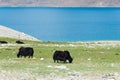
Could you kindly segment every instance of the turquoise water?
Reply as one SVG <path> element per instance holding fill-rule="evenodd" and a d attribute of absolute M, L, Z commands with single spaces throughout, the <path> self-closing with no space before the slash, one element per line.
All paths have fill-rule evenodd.
<path fill-rule="evenodd" d="M 13 7 L 15 8 L 7 7 L 1 7 L 0 10 L 0 25 L 2 25 L 7 26 L 16 30 L 18 30 L 31 35 L 41 40 L 46 41 L 87 41 L 106 40 L 120 40 L 120 8 L 57 8 L 39 7 L 35 8 L 31 7 L 28 8 L 24 7 Z"/>

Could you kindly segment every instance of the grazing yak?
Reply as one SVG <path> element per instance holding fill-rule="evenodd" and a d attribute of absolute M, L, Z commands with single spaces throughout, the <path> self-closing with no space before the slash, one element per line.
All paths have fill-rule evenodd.
<path fill-rule="evenodd" d="M 57 63 L 60 61 L 64 61 L 65 64 L 68 59 L 69 63 L 72 63 L 73 59 L 70 54 L 69 51 L 55 51 L 53 55 L 53 59 L 55 63 L 57 59 Z"/>
<path fill-rule="evenodd" d="M 19 40 L 15 42 L 18 44 L 23 44 L 25 43 Z"/>
<path fill-rule="evenodd" d="M 28 56 L 30 58 L 31 57 L 32 59 L 34 52 L 33 48 L 29 47 L 21 47 L 20 46 L 19 51 L 17 55 L 18 58 L 23 56 L 26 57 Z"/>
<path fill-rule="evenodd" d="M 1 44 L 7 44 L 9 42 L 5 41 L 0 41 Z"/>

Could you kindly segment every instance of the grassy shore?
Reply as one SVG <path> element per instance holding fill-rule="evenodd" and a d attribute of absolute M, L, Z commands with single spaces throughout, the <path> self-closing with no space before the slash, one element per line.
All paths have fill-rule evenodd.
<path fill-rule="evenodd" d="M 58 42 L 37 42 L 25 41 L 26 44 L 18 44 L 14 43 L 14 41 L 9 39 L 8 41 L 11 43 L 7 44 L 0 44 L 0 77 L 1 77 L 5 78 L 2 80 L 8 80 L 3 76 L 7 74 L 8 78 L 12 76 L 14 80 L 15 75 L 16 76 L 16 80 L 22 80 L 19 76 L 19 75 L 26 80 L 50 80 L 101 80 L 104 78 L 108 78 L 103 76 L 109 75 L 110 76 L 112 72 L 118 75 L 119 75 L 120 71 L 119 67 L 120 65 L 120 42 L 115 41 L 109 41 L 103 42 L 105 41 L 99 42 L 76 42 L 72 43 Z M 55 50 L 69 50 L 71 54 L 72 57 L 74 58 L 73 63 L 54 63 L 52 57 Z M 16 57 L 18 50 L 21 46 L 30 46 L 34 48 L 35 54 L 34 52 L 34 56 L 32 59 L 28 58 L 18 58 Z M 71 79 L 74 78 L 76 79 Z"/>

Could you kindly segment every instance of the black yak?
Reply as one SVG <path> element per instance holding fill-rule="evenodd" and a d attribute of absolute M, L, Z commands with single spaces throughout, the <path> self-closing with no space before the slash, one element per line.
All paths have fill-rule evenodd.
<path fill-rule="evenodd" d="M 19 40 L 15 42 L 18 44 L 23 44 L 25 43 Z"/>
<path fill-rule="evenodd" d="M 19 51 L 17 55 L 18 58 L 23 56 L 26 57 L 28 56 L 30 58 L 31 57 L 32 59 L 34 52 L 33 48 L 29 47 L 22 47 L 18 49 L 20 50 Z"/>
<path fill-rule="evenodd" d="M 72 63 L 73 59 L 70 54 L 69 51 L 55 51 L 53 55 L 53 59 L 55 63 L 57 59 L 57 62 L 62 61 L 64 61 L 65 64 L 68 59 L 69 63 Z"/>
<path fill-rule="evenodd" d="M 1 44 L 7 44 L 9 42 L 5 41 L 0 41 Z"/>

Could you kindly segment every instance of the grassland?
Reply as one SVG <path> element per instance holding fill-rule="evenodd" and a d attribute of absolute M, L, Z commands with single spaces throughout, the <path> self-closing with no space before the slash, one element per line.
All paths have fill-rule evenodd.
<path fill-rule="evenodd" d="M 5 80 L 10 80 L 12 79 L 17 80 L 61 80 L 108 80 L 108 78 L 110 78 L 114 77 L 116 79 L 114 80 L 119 80 L 120 74 L 120 50 L 120 42 L 106 42 L 84 42 L 86 43 L 80 42 L 76 42 L 72 43 L 66 42 L 39 42 L 25 41 L 24 40 L 25 44 L 17 44 L 16 45 L 15 40 L 11 39 L 4 38 L 4 40 L 7 39 L 7 41 L 10 43 L 6 44 L 0 44 L 0 77 L 4 78 L 2 79 Z M 55 50 L 69 50 L 71 54 L 71 55 L 74 59 L 73 63 L 54 63 L 52 59 L 52 56 Z M 29 46 L 33 47 L 35 52 L 33 58 L 18 58 L 16 57 L 18 50 L 21 46 Z M 6 77 L 3 76 L 8 76 L 8 78 L 12 78 L 11 79 L 7 79 Z"/>

